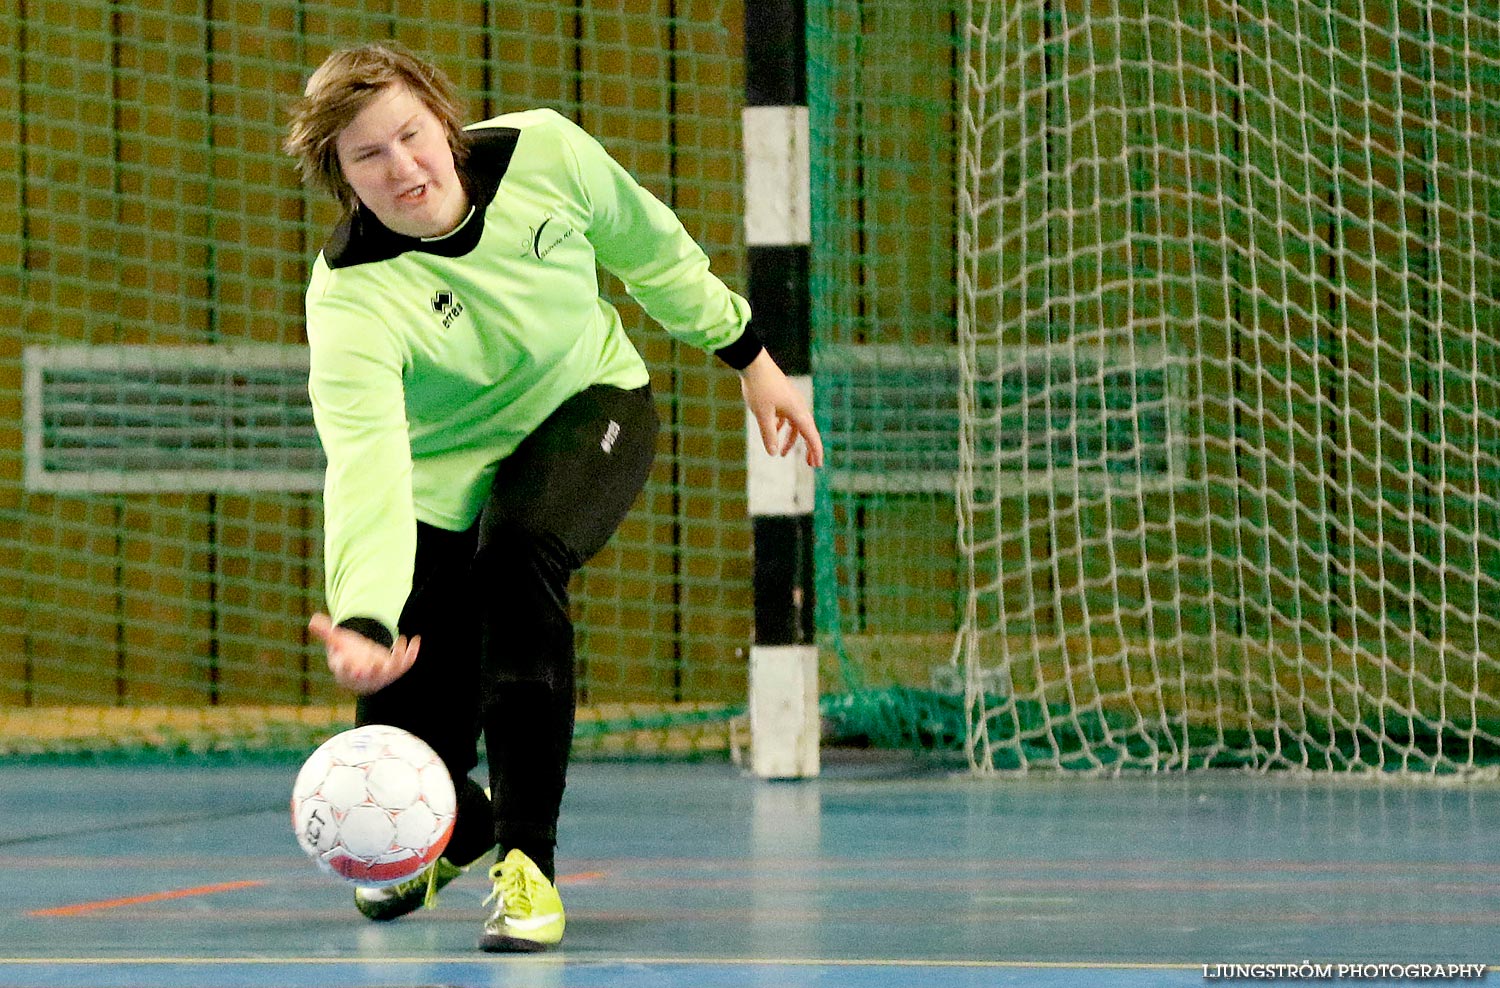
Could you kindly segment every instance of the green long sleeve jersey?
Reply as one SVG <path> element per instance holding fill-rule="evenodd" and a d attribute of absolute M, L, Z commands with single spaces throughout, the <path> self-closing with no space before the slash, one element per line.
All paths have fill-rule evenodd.
<path fill-rule="evenodd" d="M 648 314 L 682 342 L 715 352 L 747 342 L 748 303 L 709 272 L 708 259 L 668 208 L 644 189 L 589 135 L 553 110 L 534 110 L 497 117 L 470 127 L 471 147 L 462 171 L 473 210 L 460 228 L 440 239 L 417 239 L 395 234 L 361 208 L 341 222 L 315 262 L 306 296 L 312 410 L 327 460 L 324 495 L 326 594 L 333 621 L 374 621 L 393 630 L 411 588 L 417 520 L 451 531 L 468 529 L 480 513 L 498 464 L 567 398 L 597 383 L 633 389 L 649 383 L 647 368 L 622 328 L 618 312 L 599 295 L 598 266 L 615 274 Z"/>

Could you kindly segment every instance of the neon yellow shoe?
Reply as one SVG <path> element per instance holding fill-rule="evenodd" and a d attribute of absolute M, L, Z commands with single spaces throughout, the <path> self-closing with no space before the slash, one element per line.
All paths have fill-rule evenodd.
<path fill-rule="evenodd" d="M 465 869 L 440 856 L 432 864 L 412 878 L 393 885 L 379 888 L 356 888 L 354 896 L 356 908 L 371 921 L 386 921 L 398 918 L 424 905 L 428 907 L 435 905 L 437 892 L 463 873 Z"/>
<path fill-rule="evenodd" d="M 526 952 L 543 950 L 560 943 L 565 927 L 565 915 L 558 891 L 528 856 L 519 850 L 512 849 L 490 872 L 494 890 L 484 903 L 495 902 L 494 910 L 485 924 L 479 942 L 480 949 L 493 952 Z"/>

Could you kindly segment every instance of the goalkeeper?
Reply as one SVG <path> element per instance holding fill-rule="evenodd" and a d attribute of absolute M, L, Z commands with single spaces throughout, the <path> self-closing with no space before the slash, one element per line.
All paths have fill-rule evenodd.
<path fill-rule="evenodd" d="M 646 367 L 599 290 L 597 265 L 617 275 L 649 315 L 679 340 L 714 353 L 741 375 L 742 392 L 770 453 L 785 456 L 800 439 L 809 465 L 822 464 L 822 445 L 807 404 L 750 330 L 748 304 L 710 273 L 707 259 L 670 210 L 641 187 L 585 131 L 548 109 L 513 113 L 465 127 L 454 89 L 438 68 L 398 46 L 383 42 L 337 50 L 315 71 L 293 108 L 285 146 L 308 183 L 332 193 L 344 211 L 313 266 L 306 297 L 310 397 L 325 456 L 324 525 L 327 607 L 309 623 L 338 682 L 358 693 L 357 723 L 391 723 L 424 738 L 443 758 L 460 791 L 457 824 L 446 853 L 423 876 L 390 889 L 358 891 L 355 904 L 372 920 L 408 913 L 498 844 L 492 902 L 479 947 L 499 951 L 544 949 L 562 939 L 565 914 L 554 883 L 556 831 L 574 725 L 574 638 L 567 595 L 570 576 L 606 543 L 645 484 L 658 430 Z M 469 777 L 483 733 L 493 800 Z"/>

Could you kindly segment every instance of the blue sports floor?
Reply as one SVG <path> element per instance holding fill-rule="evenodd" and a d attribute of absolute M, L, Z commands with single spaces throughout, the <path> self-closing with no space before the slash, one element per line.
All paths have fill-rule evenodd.
<path fill-rule="evenodd" d="M 445 890 L 438 908 L 377 926 L 353 911 L 348 889 L 313 869 L 291 836 L 286 805 L 294 767 L 4 767 L 0 775 L 0 986 L 517 986 L 521 988 L 749 988 L 759 986 L 970 988 L 1011 985 L 1126 988 L 1214 984 L 1203 965 L 1268 963 L 1500 963 L 1500 785 L 1303 780 L 1234 774 L 1096 779 L 1033 777 L 978 781 L 908 761 L 830 757 L 822 779 L 799 783 L 757 782 L 725 764 L 576 764 L 565 807 L 558 869 L 570 923 L 562 950 L 541 956 L 491 956 L 475 949 L 488 884 L 478 868 Z M 1415 983 L 1367 978 L 1360 985 Z"/>

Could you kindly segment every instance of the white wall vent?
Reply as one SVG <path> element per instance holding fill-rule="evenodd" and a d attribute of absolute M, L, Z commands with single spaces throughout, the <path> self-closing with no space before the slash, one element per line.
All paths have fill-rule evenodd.
<path fill-rule="evenodd" d="M 320 491 L 325 461 L 316 435 L 307 390 L 307 348 L 269 344 L 226 345 L 59 345 L 26 347 L 23 353 L 25 481 L 28 490 L 58 492 Z"/>

